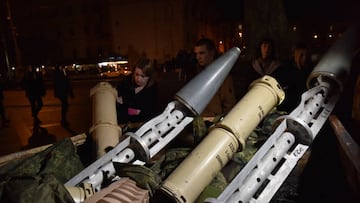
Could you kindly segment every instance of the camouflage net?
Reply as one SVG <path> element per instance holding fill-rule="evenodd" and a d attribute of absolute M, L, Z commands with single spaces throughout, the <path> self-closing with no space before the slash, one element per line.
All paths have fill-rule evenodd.
<path fill-rule="evenodd" d="M 240 152 L 234 154 L 229 164 L 220 172 L 217 175 L 199 196 L 196 202 L 203 202 L 206 198 L 213 197 L 217 197 L 226 187 L 232 179 L 233 179 L 252 157 L 260 147 L 272 133 L 279 123 L 278 118 L 286 114 L 286 112 L 277 111 L 275 108 L 273 111 L 269 113 L 250 135 L 246 141 L 246 147 Z M 143 166 L 136 166 L 128 164 L 118 163 L 114 163 L 118 175 L 122 177 L 129 177 L 138 183 L 136 184 L 142 188 L 150 191 L 150 196 L 154 196 L 155 192 L 159 189 L 161 184 L 177 167 L 186 157 L 191 152 L 192 147 L 178 147 L 169 149 L 156 160 Z M 200 117 L 195 117 L 190 128 L 185 129 L 178 137 L 191 135 L 195 146 L 207 135 L 209 128 L 221 120 L 221 116 L 217 116 L 211 121 L 205 121 Z"/>

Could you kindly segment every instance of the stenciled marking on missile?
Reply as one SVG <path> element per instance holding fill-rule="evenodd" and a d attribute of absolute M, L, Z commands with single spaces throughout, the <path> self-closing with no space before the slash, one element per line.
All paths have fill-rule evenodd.
<path fill-rule="evenodd" d="M 233 153 L 236 152 L 236 148 L 233 143 L 231 143 L 228 145 L 229 147 Z"/>
<path fill-rule="evenodd" d="M 220 155 L 216 155 L 216 159 L 217 159 L 221 167 L 225 166 L 224 165 L 223 161 L 222 160 Z"/>
<path fill-rule="evenodd" d="M 262 107 L 262 106 L 259 105 L 258 107 L 259 111 L 258 114 L 259 120 L 262 120 L 263 116 L 264 118 L 265 113 Z"/>

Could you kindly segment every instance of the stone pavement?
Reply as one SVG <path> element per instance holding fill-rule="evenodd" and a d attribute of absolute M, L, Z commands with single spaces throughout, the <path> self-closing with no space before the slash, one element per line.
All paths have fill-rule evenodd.
<path fill-rule="evenodd" d="M 48 89 L 46 95 L 43 99 L 44 106 L 39 113 L 39 118 L 41 121 L 40 129 L 34 131 L 33 120 L 31 114 L 30 106 L 23 90 L 19 89 L 11 90 L 5 90 L 4 93 L 5 100 L 4 101 L 5 109 L 7 116 L 10 121 L 7 126 L 1 126 L 0 131 L 0 156 L 6 155 L 15 152 L 40 146 L 54 143 L 66 137 L 70 137 L 85 132 L 90 128 L 91 122 L 91 101 L 89 96 L 89 92 L 87 88 L 81 88 L 79 89 L 74 89 L 75 98 L 69 100 L 70 104 L 68 115 L 68 120 L 70 124 L 69 128 L 66 129 L 60 125 L 60 112 L 61 108 L 59 100 L 55 98 L 52 89 Z"/>
<path fill-rule="evenodd" d="M 7 127 L 0 125 L 0 156 L 6 155 L 23 150 L 45 145 L 59 141 L 64 138 L 87 132 L 92 125 L 92 106 L 90 95 L 90 91 L 99 81 L 94 80 L 88 81 L 78 81 L 73 81 L 73 89 L 75 98 L 69 100 L 69 107 L 68 116 L 69 128 L 62 127 L 60 121 L 60 112 L 61 110 L 60 101 L 54 97 L 53 88 L 47 87 L 46 95 L 43 99 L 44 106 L 39 113 L 39 119 L 42 121 L 40 130 L 34 133 L 33 119 L 32 119 L 30 106 L 23 89 L 9 89 L 4 91 L 4 100 L 5 110 L 10 122 Z M 159 111 L 163 111 L 168 103 L 173 100 L 175 93 L 183 86 L 184 82 L 180 80 L 177 73 L 170 72 L 168 73 L 162 73 L 158 81 L 159 89 Z"/>

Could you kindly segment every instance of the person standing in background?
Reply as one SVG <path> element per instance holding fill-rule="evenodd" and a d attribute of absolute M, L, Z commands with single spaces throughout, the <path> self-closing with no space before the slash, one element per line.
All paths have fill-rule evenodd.
<path fill-rule="evenodd" d="M 276 78 L 274 74 L 277 69 L 281 68 L 282 64 L 282 61 L 278 59 L 276 54 L 275 47 L 273 40 L 268 37 L 264 37 L 259 43 L 256 49 L 256 52 L 253 58 L 248 62 L 251 64 L 247 64 L 243 68 L 242 66 L 240 72 L 241 72 L 237 82 L 240 83 L 238 92 L 237 92 L 240 98 L 244 96 L 247 92 L 249 87 L 252 82 L 264 76 L 264 75 L 268 75 Z"/>
<path fill-rule="evenodd" d="M 60 100 L 61 102 L 61 125 L 65 127 L 69 126 L 67 119 L 67 115 L 69 104 L 68 99 L 69 97 L 73 98 L 74 96 L 71 84 L 66 72 L 66 69 L 62 66 L 58 66 L 55 68 L 54 81 L 54 96 Z"/>
<path fill-rule="evenodd" d="M 34 120 L 34 126 L 38 126 L 41 122 L 38 117 L 38 112 L 42 109 L 43 103 L 42 97 L 45 96 L 46 92 L 45 84 L 44 83 L 42 73 L 40 69 L 35 69 L 32 65 L 28 65 L 22 81 L 23 87 L 25 91 L 26 96 L 28 99 L 30 103 L 31 107 L 32 116 Z"/>
<path fill-rule="evenodd" d="M 272 40 L 268 38 L 264 38 L 260 43 L 257 52 L 256 57 L 252 62 L 252 66 L 253 70 L 257 73 L 259 77 L 266 75 L 272 75 L 272 74 L 276 69 L 280 67 L 281 63 L 276 57 L 274 44 Z"/>
<path fill-rule="evenodd" d="M 291 52 L 290 60 L 284 63 L 279 69 L 275 70 L 274 75 L 284 90 L 286 96 L 284 101 L 277 108 L 281 110 L 285 111 L 289 113 L 298 106 L 301 100 L 301 95 L 307 91 L 306 82 L 308 76 L 312 70 L 314 65 L 311 60 L 309 51 L 307 47 L 304 43 L 299 43 L 294 46 Z"/>
<path fill-rule="evenodd" d="M 225 80 L 222 84 L 201 115 L 201 116 L 206 117 L 214 117 L 219 115 L 223 115 L 229 112 L 234 105 L 236 104 L 236 100 L 234 88 L 234 84 L 232 76 L 228 75 Z M 195 44 L 194 49 L 195 57 L 196 55 L 197 65 L 196 74 L 197 74 L 209 65 L 218 57 L 218 53 L 214 43 L 211 39 L 206 38 L 202 38 Z"/>
<path fill-rule="evenodd" d="M 0 83 L 0 114 L 2 121 L 2 125 L 3 127 L 7 127 L 9 122 L 9 121 L 6 116 L 4 102 L 3 104 L 4 99 L 4 95 L 3 91 L 4 89 L 3 84 Z"/>
<path fill-rule="evenodd" d="M 152 118 L 156 115 L 158 109 L 157 102 L 157 84 L 154 78 L 155 72 L 154 61 L 144 57 L 138 60 L 133 69 L 131 74 L 125 77 L 117 86 L 118 95 L 117 102 L 117 116 L 119 124 L 134 123 L 141 123 L 146 121 Z"/>

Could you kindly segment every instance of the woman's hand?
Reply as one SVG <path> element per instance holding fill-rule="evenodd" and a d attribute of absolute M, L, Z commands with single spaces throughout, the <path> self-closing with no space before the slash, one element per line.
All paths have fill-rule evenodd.
<path fill-rule="evenodd" d="M 117 103 L 123 104 L 123 99 L 120 95 L 120 97 L 117 97 L 116 100 Z"/>

